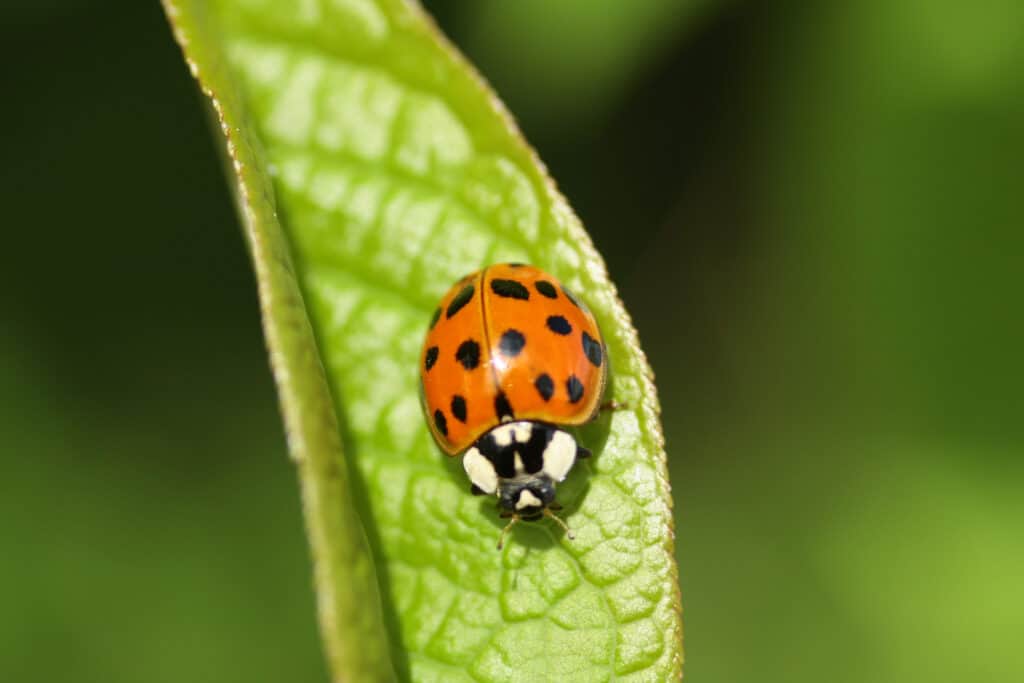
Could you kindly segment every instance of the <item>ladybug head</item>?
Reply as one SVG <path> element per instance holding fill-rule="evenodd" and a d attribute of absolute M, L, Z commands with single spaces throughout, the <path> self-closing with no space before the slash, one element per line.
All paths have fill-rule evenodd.
<path fill-rule="evenodd" d="M 497 492 L 499 509 L 503 512 L 509 512 L 524 520 L 533 521 L 543 516 L 543 511 L 553 503 L 555 498 L 555 487 L 550 478 L 543 474 L 520 481 L 514 480 L 500 482 Z"/>
<path fill-rule="evenodd" d="M 552 514 L 551 509 L 560 509 L 555 500 L 555 485 L 565 479 L 576 459 L 587 454 L 569 433 L 551 424 L 521 420 L 500 424 L 479 438 L 465 454 L 462 462 L 476 493 L 497 495 L 501 517 L 513 518 L 502 534 L 502 539 L 510 527 L 520 520 L 534 521 L 546 516 L 555 520 L 572 536 L 564 522 Z"/>

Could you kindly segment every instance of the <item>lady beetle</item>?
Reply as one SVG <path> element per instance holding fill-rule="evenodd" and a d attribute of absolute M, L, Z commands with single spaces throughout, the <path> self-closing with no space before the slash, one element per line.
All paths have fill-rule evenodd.
<path fill-rule="evenodd" d="M 555 502 L 555 485 L 563 481 L 577 459 L 591 455 L 563 427 L 582 425 L 598 414 L 608 375 L 607 353 L 597 324 L 589 310 L 553 277 L 534 267 L 520 264 L 499 264 L 475 272 L 456 283 L 442 299 L 431 320 L 421 356 L 421 390 L 428 424 L 438 444 L 450 457 L 464 452 L 463 464 L 475 494 L 497 495 L 501 517 L 512 517 L 497 543 L 500 550 L 506 533 L 518 521 L 552 517 L 573 538 L 571 530 L 550 511 L 561 507 Z"/>

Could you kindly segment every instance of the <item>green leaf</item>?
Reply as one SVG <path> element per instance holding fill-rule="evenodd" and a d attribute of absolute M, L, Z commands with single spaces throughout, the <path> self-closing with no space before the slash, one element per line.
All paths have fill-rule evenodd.
<path fill-rule="evenodd" d="M 292 453 L 297 462 L 314 561 L 322 634 L 335 680 L 497 681 L 532 680 L 671 680 L 682 675 L 681 620 L 669 493 L 655 391 L 636 334 L 588 237 L 493 94 L 414 4 L 398 0 L 212 0 L 165 0 L 166 10 L 190 65 L 219 115 L 257 278 L 266 334 Z M 603 327 L 612 361 L 612 398 L 628 405 L 581 430 L 580 437 L 596 457 L 576 467 L 558 494 L 577 538 L 568 541 L 548 521 L 517 526 L 502 553 L 493 548 L 501 525 L 493 501 L 472 497 L 458 459 L 445 458 L 431 440 L 418 403 L 418 353 L 435 302 L 457 278 L 490 262 L 529 261 L 553 273 L 584 296 Z"/>

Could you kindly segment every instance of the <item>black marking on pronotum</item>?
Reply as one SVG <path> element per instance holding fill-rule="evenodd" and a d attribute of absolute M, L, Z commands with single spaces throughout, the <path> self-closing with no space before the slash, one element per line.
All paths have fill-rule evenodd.
<path fill-rule="evenodd" d="M 456 351 L 455 358 L 466 370 L 473 370 L 479 365 L 480 355 L 480 346 L 475 340 L 466 340 L 460 345 Z"/>
<path fill-rule="evenodd" d="M 447 436 L 448 434 L 447 422 L 444 413 L 438 408 L 434 413 L 434 422 L 437 429 L 443 436 Z"/>
<path fill-rule="evenodd" d="M 467 413 L 467 408 L 465 400 L 461 395 L 454 395 L 451 400 L 450 408 L 453 416 L 462 423 L 466 423 Z"/>
<path fill-rule="evenodd" d="M 475 290 L 473 284 L 467 284 L 462 288 L 449 304 L 446 313 L 446 318 L 450 319 L 469 302 L 472 298 Z"/>
<path fill-rule="evenodd" d="M 525 345 L 526 340 L 522 333 L 514 329 L 509 329 L 502 334 L 499 343 L 499 349 L 502 354 L 507 357 L 513 357 L 517 356 Z"/>
<path fill-rule="evenodd" d="M 550 375 L 543 373 L 535 380 L 534 385 L 542 399 L 546 402 L 553 396 L 554 390 L 554 383 Z"/>
<path fill-rule="evenodd" d="M 524 467 L 527 473 L 534 474 L 542 470 L 544 463 L 544 454 L 554 434 L 554 428 L 535 426 L 532 430 L 529 440 L 517 449 L 522 459 Z"/>
<path fill-rule="evenodd" d="M 582 347 L 585 354 L 592 364 L 596 367 L 600 367 L 603 359 L 603 352 L 601 344 L 590 336 L 584 331 L 582 335 Z"/>
<path fill-rule="evenodd" d="M 506 298 L 511 298 L 525 300 L 529 300 L 529 291 L 520 283 L 514 280 L 502 279 L 495 279 L 491 281 L 491 289 L 497 295 Z"/>
<path fill-rule="evenodd" d="M 515 476 L 514 457 L 514 450 L 507 447 L 499 447 L 496 442 L 492 434 L 488 433 L 476 442 L 476 446 L 482 455 L 491 463 L 499 477 L 506 478 L 511 478 Z"/>
<path fill-rule="evenodd" d="M 433 314 L 430 322 L 429 329 L 433 329 L 438 321 L 440 317 L 441 313 L 441 309 L 442 308 L 438 307 Z"/>
<path fill-rule="evenodd" d="M 571 303 L 582 310 L 584 310 L 580 303 L 572 293 L 563 286 L 561 289 L 564 295 L 568 298 Z"/>
<path fill-rule="evenodd" d="M 566 382 L 566 388 L 570 403 L 577 403 L 582 398 L 584 391 L 584 386 L 575 375 L 570 375 Z"/>
<path fill-rule="evenodd" d="M 426 350 L 424 364 L 425 370 L 429 372 L 437 361 L 439 350 L 438 346 L 432 346 Z"/>
<path fill-rule="evenodd" d="M 557 298 L 557 291 L 551 283 L 545 280 L 537 280 L 534 285 L 537 291 L 542 295 L 553 300 Z"/>
<path fill-rule="evenodd" d="M 563 316 L 553 315 L 547 318 L 546 324 L 549 329 L 556 334 L 564 336 L 570 334 L 572 331 L 572 326 Z"/>
<path fill-rule="evenodd" d="M 546 425 L 534 424 L 530 433 L 530 438 L 525 442 L 514 441 L 506 446 L 499 446 L 490 432 L 479 439 L 475 444 L 480 452 L 494 467 L 499 477 L 508 479 L 516 476 L 515 465 L 515 456 L 518 452 L 526 473 L 535 474 L 543 470 L 545 450 L 556 432 L 556 428 Z"/>
<path fill-rule="evenodd" d="M 514 418 L 514 411 L 505 394 L 499 391 L 495 397 L 494 402 L 495 412 L 499 420 L 505 421 L 503 420 Z"/>

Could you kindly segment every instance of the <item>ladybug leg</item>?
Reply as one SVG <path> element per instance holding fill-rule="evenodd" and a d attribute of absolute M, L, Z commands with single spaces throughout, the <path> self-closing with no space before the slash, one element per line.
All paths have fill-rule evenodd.
<path fill-rule="evenodd" d="M 628 407 L 628 404 L 620 402 L 613 400 L 609 400 L 601 404 L 599 408 L 600 412 L 613 411 L 626 408 Z"/>
<path fill-rule="evenodd" d="M 547 507 L 552 510 L 559 511 L 563 509 L 563 507 L 558 503 L 556 501 L 552 501 Z"/>
<path fill-rule="evenodd" d="M 499 514 L 499 517 L 505 519 L 511 517 L 512 517 L 516 514 L 513 511 L 509 510 L 501 510 Z"/>
<path fill-rule="evenodd" d="M 497 546 L 497 550 L 501 550 L 503 547 L 505 537 L 511 528 L 519 521 L 519 517 L 510 511 L 508 515 L 502 514 L 502 517 L 506 517 L 511 516 L 512 518 L 510 522 L 502 529 Z"/>
<path fill-rule="evenodd" d="M 549 507 L 544 509 L 544 516 L 548 517 L 553 520 L 565 531 L 566 537 L 570 540 L 575 540 L 575 535 L 564 521 L 552 513 Z"/>
<path fill-rule="evenodd" d="M 589 449 L 578 445 L 577 447 L 576 458 L 579 459 L 583 459 L 591 457 L 592 453 Z"/>

